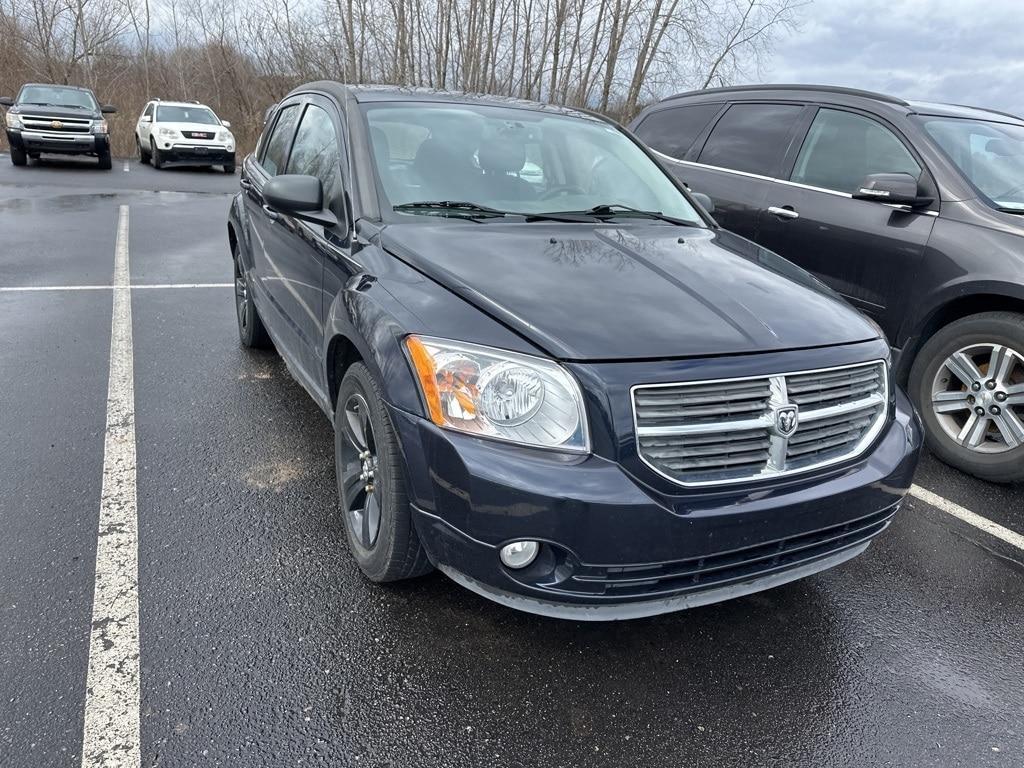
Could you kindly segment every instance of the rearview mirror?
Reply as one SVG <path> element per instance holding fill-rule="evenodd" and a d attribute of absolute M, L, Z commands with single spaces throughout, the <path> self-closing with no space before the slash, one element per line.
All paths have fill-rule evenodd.
<path fill-rule="evenodd" d="M 116 107 L 112 105 L 106 104 L 101 106 L 101 113 L 106 114 L 112 114 L 118 111 Z"/>
<path fill-rule="evenodd" d="M 228 121 L 224 120 L 221 121 L 222 126 L 226 128 L 230 128 L 232 124 Z"/>
<path fill-rule="evenodd" d="M 14 100 L 10 97 L 0 97 L 0 105 L 9 107 L 14 105 Z"/>
<path fill-rule="evenodd" d="M 921 206 L 931 204 L 932 198 L 920 197 L 918 193 L 918 179 L 907 173 L 879 173 L 866 176 L 852 196 L 855 199 L 867 200 L 896 205 Z"/>
<path fill-rule="evenodd" d="M 324 208 L 322 183 L 317 177 L 306 175 L 286 174 L 277 176 L 268 181 L 263 188 L 263 197 L 268 206 L 278 212 L 306 221 L 328 227 L 334 227 L 339 223 L 334 213 Z"/>
<path fill-rule="evenodd" d="M 707 195 L 703 193 L 691 192 L 691 197 L 709 214 L 713 214 L 715 209 L 714 201 Z"/>

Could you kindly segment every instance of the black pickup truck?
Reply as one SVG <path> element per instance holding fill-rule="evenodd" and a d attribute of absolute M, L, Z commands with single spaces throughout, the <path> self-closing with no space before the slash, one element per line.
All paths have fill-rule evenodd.
<path fill-rule="evenodd" d="M 38 159 L 41 154 L 85 154 L 97 157 L 101 169 L 109 170 L 112 166 L 108 124 L 102 115 L 116 112 L 116 108 L 110 105 L 100 105 L 93 92 L 87 88 L 46 84 L 24 84 L 16 99 L 0 97 L 0 105 L 6 106 L 5 126 L 12 162 L 15 166 L 25 166 L 29 158 Z"/>

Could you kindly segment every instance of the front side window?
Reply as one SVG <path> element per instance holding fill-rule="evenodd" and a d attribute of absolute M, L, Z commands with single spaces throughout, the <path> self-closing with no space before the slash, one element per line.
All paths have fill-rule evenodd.
<path fill-rule="evenodd" d="M 309 105 L 300 121 L 288 162 L 286 173 L 309 175 L 319 178 L 323 186 L 325 205 L 333 210 L 339 205 L 341 198 L 340 155 L 334 124 L 326 111 L 315 105 Z"/>
<path fill-rule="evenodd" d="M 928 134 L 964 175 L 993 205 L 1006 212 L 1024 214 L 1024 126 L 983 120 L 924 116 L 920 118 Z"/>
<path fill-rule="evenodd" d="M 190 123 L 209 125 L 220 125 L 220 121 L 212 111 L 205 107 L 177 106 L 160 105 L 156 111 L 156 122 L 167 122 Z"/>
<path fill-rule="evenodd" d="M 99 108 L 94 97 L 90 92 L 77 89 L 58 86 L 34 86 L 23 87 L 17 100 L 17 104 L 66 107 L 81 109 L 95 110 Z"/>
<path fill-rule="evenodd" d="M 699 163 L 765 176 L 773 177 L 779 174 L 783 158 L 789 145 L 791 133 L 803 109 L 802 105 L 778 104 L 733 104 L 716 124 L 699 155 Z"/>
<path fill-rule="evenodd" d="M 699 104 L 662 109 L 648 115 L 637 127 L 634 133 L 650 147 L 663 154 L 676 159 L 682 159 L 698 136 L 720 109 L 722 104 Z"/>
<path fill-rule="evenodd" d="M 541 109 L 535 110 L 483 104 L 385 103 L 364 105 L 376 169 L 381 182 L 385 209 L 419 202 L 458 201 L 521 215 L 584 211 L 601 206 L 626 206 L 702 224 L 701 218 L 670 179 L 631 138 L 603 120 Z"/>
<path fill-rule="evenodd" d="M 855 193 L 867 175 L 880 173 L 906 173 L 918 179 L 922 169 L 906 147 L 890 130 L 871 118 L 840 110 L 820 109 L 813 122 L 796 161 L 790 180 L 799 183 L 847 193 Z"/>
<path fill-rule="evenodd" d="M 151 103 L 147 105 L 145 109 L 144 108 L 143 116 L 152 116 L 153 112 L 153 104 Z"/>
<path fill-rule="evenodd" d="M 260 164 L 271 177 L 284 172 L 289 148 L 290 147 L 299 111 L 298 105 L 292 104 L 284 107 L 279 111 L 279 116 L 272 130 L 269 140 L 261 141 L 266 147 Z"/>

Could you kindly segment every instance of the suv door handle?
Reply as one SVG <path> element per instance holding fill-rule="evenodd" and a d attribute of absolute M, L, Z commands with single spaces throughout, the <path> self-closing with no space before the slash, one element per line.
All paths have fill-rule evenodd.
<path fill-rule="evenodd" d="M 275 221 L 278 220 L 279 216 L 278 212 L 276 211 L 268 205 L 265 204 L 261 206 L 268 218 Z"/>
<path fill-rule="evenodd" d="M 248 190 L 252 188 L 252 184 L 249 180 L 245 178 L 241 178 L 239 183 L 242 190 Z"/>
<path fill-rule="evenodd" d="M 779 207 L 775 206 L 767 207 L 767 212 L 778 217 L 788 219 L 795 219 L 799 218 L 799 213 L 790 206 Z"/>

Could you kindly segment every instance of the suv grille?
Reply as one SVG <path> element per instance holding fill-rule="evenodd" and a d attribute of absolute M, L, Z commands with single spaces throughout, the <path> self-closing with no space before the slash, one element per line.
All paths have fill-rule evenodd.
<path fill-rule="evenodd" d="M 25 130 L 55 133 L 80 134 L 87 134 L 92 130 L 92 118 L 77 118 L 63 117 L 59 118 L 22 114 L 21 119 Z"/>
<path fill-rule="evenodd" d="M 876 362 L 823 370 L 729 380 L 635 386 L 632 391 L 639 454 L 645 463 L 667 478 L 686 486 L 754 480 L 822 467 L 859 455 L 877 435 L 886 420 L 888 397 L 888 380 L 885 362 Z"/>

